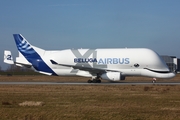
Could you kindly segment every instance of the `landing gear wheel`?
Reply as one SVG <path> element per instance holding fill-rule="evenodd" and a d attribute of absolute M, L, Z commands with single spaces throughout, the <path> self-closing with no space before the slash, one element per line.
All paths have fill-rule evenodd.
<path fill-rule="evenodd" d="M 89 83 L 90 83 L 94 82 L 91 80 L 86 81 Z"/>
<path fill-rule="evenodd" d="M 156 83 L 156 80 L 153 80 L 152 83 Z"/>
<path fill-rule="evenodd" d="M 95 79 L 92 80 L 93 83 L 97 83 L 97 80 Z"/>
<path fill-rule="evenodd" d="M 101 83 L 101 80 L 99 79 L 93 79 L 92 82 L 95 83 Z"/>
<path fill-rule="evenodd" d="M 154 78 L 153 79 L 152 83 L 156 83 L 156 80 L 158 79 Z"/>
<path fill-rule="evenodd" d="M 101 83 L 101 80 L 97 80 L 97 83 Z"/>
<path fill-rule="evenodd" d="M 101 80 L 95 79 L 91 80 L 86 81 L 89 83 L 101 83 Z"/>

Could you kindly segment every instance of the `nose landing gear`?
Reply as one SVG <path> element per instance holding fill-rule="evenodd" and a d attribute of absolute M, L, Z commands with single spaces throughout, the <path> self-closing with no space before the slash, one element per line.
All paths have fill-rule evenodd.
<path fill-rule="evenodd" d="M 156 83 L 156 80 L 158 79 L 154 78 L 153 77 L 152 83 Z"/>

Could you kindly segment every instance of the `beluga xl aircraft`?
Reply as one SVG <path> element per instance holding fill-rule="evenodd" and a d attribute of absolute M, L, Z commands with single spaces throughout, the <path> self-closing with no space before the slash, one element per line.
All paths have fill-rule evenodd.
<path fill-rule="evenodd" d="M 150 49 L 144 48 L 128 48 L 106 49 L 69 49 L 53 51 L 46 50 L 36 47 L 32 45 L 20 34 L 13 34 L 14 38 L 19 54 L 19 55 L 14 62 L 11 51 L 5 50 L 4 53 L 4 62 L 10 64 L 14 64 L 21 67 L 25 67 L 30 68 L 40 73 L 48 75 L 65 76 L 78 76 L 89 77 L 93 79 L 88 80 L 88 83 L 100 83 L 102 79 L 105 80 L 114 81 L 125 80 L 125 76 L 143 76 L 155 78 L 171 78 L 175 76 L 175 73 L 170 71 L 166 64 L 157 53 Z"/>

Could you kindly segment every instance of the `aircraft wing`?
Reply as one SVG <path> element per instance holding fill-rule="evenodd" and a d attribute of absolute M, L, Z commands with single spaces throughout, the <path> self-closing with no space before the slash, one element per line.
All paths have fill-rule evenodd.
<path fill-rule="evenodd" d="M 72 67 L 72 68 L 81 70 L 85 71 L 89 71 L 91 73 L 97 74 L 98 73 L 102 74 L 103 73 L 107 73 L 105 72 L 110 71 L 119 72 L 119 71 L 110 70 L 106 69 L 96 68 L 87 67 L 82 65 L 80 66 L 71 65 L 63 64 L 59 64 L 53 60 L 50 60 L 52 64 L 54 64 L 67 67 Z"/>

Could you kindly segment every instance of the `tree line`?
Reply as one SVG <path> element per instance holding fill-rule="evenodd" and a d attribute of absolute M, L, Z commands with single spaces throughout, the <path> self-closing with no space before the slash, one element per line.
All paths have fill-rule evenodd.
<path fill-rule="evenodd" d="M 0 75 L 5 75 L 9 76 L 16 75 L 43 75 L 39 73 L 38 73 L 31 69 L 23 67 L 19 67 L 13 64 L 14 65 L 9 65 L 7 69 L 6 70 L 2 70 L 2 68 L 0 65 Z"/>

